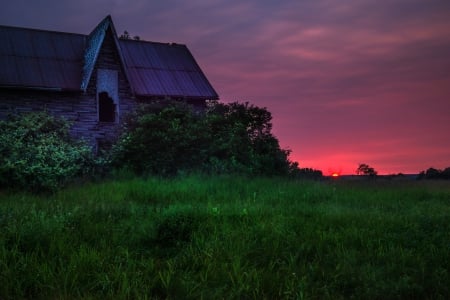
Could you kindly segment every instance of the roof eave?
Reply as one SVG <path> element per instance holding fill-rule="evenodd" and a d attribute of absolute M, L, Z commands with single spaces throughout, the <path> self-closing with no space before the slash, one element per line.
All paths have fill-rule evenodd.
<path fill-rule="evenodd" d="M 136 93 L 135 96 L 140 97 L 151 98 L 156 97 L 160 97 L 179 98 L 193 100 L 219 100 L 219 98 L 217 94 L 213 95 L 203 96 L 183 95 L 172 95 L 144 94 L 140 94 Z"/>
<path fill-rule="evenodd" d="M 188 54 L 192 59 L 194 63 L 197 67 L 200 73 L 203 77 L 209 86 L 212 92 L 213 92 L 213 97 L 211 98 L 206 99 L 208 100 L 219 100 L 219 98 L 218 94 L 215 90 L 211 83 L 210 83 L 208 79 L 201 68 L 200 67 L 189 49 L 188 50 L 187 46 L 183 46 L 186 48 Z"/>
<path fill-rule="evenodd" d="M 0 85 L 0 89 L 22 90 L 26 90 L 43 91 L 66 92 L 81 92 L 82 90 L 75 88 L 71 88 L 51 87 L 35 86 L 15 85 Z"/>

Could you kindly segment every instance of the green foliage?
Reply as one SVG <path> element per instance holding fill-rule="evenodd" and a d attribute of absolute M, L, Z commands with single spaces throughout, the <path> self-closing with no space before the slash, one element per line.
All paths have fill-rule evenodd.
<path fill-rule="evenodd" d="M 291 169 L 291 175 L 293 178 L 302 179 L 319 179 L 323 178 L 323 174 L 322 171 L 310 168 L 299 168 L 297 163 L 294 163 Z"/>
<path fill-rule="evenodd" d="M 224 104 L 216 102 L 211 102 L 206 112 L 196 113 L 188 105 L 176 104 L 163 108 L 148 105 L 142 107 L 126 119 L 124 126 L 124 131 L 113 151 L 113 155 L 116 166 L 131 168 L 139 174 L 175 174 L 181 171 L 190 171 L 195 170 L 216 173 L 237 173 L 267 175 L 287 175 L 291 170 L 293 165 L 288 158 L 290 151 L 281 149 L 277 140 L 272 134 L 271 114 L 265 108 L 261 108 L 245 103 L 238 103 Z"/>
<path fill-rule="evenodd" d="M 0 193 L 0 299 L 450 299 L 450 259 L 448 245 L 450 229 L 449 185 L 442 181 L 387 181 L 381 180 L 359 181 L 308 181 L 236 176 L 185 176 L 167 179 L 150 177 L 113 181 L 63 189 L 51 196 Z"/>
<path fill-rule="evenodd" d="M 161 109 L 149 105 L 140 107 L 137 111 L 127 117 L 124 124 L 124 131 L 113 151 L 113 155 L 116 166 L 123 167 L 128 167 L 140 174 L 150 173 L 155 174 L 174 174 L 180 170 L 187 170 L 191 169 L 195 166 L 201 165 L 206 156 L 205 144 L 207 139 L 206 134 L 203 129 L 203 120 L 192 111 L 187 105 L 178 104 Z"/>
<path fill-rule="evenodd" d="M 212 102 L 208 110 L 206 116 L 206 123 L 207 129 L 210 133 L 209 151 L 210 162 L 213 162 L 213 166 L 220 165 L 225 172 L 236 172 L 261 175 L 287 175 L 292 165 L 288 158 L 290 151 L 286 150 L 280 148 L 279 143 L 275 136 L 271 133 L 272 126 L 271 122 L 272 118 L 271 114 L 267 109 L 258 107 L 247 103 L 240 103 L 236 102 L 228 104 Z"/>
<path fill-rule="evenodd" d="M 90 148 L 82 143 L 71 140 L 68 131 L 69 125 L 65 120 L 53 117 L 43 112 L 11 116 L 7 121 L 0 121 L 0 186 L 35 191 L 52 191 L 62 186 L 68 181 L 88 172 L 94 163 Z"/>

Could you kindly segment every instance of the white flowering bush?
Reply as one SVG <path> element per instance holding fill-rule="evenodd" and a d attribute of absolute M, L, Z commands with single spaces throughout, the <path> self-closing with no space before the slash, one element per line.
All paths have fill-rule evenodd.
<path fill-rule="evenodd" d="M 84 143 L 70 139 L 68 122 L 61 118 L 57 118 L 43 112 L 10 116 L 8 120 L 0 122 L 0 186 L 36 192 L 47 191 L 54 191 L 76 177 L 87 173 L 91 169 L 95 162 L 89 146 Z"/>

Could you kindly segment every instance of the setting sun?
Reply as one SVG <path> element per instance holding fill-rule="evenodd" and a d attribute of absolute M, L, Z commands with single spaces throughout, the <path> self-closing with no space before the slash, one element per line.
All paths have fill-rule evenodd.
<path fill-rule="evenodd" d="M 336 178 L 340 176 L 340 174 L 336 172 L 335 172 L 331 174 L 331 177 Z"/>

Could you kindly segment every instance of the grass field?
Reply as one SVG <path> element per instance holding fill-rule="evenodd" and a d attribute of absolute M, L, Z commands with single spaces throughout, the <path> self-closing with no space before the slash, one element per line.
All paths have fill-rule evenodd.
<path fill-rule="evenodd" d="M 0 299 L 255 299 L 450 299 L 450 182 L 410 181 L 332 181 L 316 182 L 279 179 L 189 176 L 176 179 L 124 179 L 69 188 L 51 196 L 36 196 L 4 192 L 0 194 Z"/>

